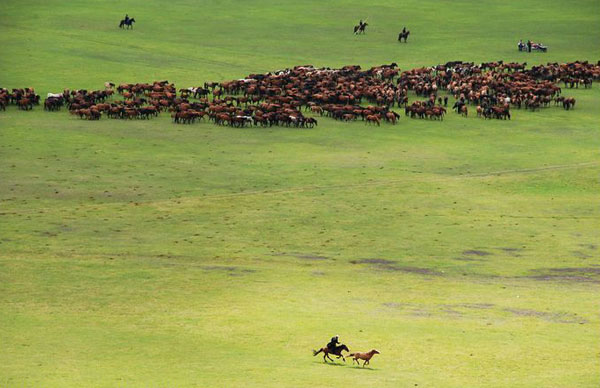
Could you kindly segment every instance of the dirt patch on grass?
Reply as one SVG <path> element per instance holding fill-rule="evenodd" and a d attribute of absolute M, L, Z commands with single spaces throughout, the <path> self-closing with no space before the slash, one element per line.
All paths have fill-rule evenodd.
<path fill-rule="evenodd" d="M 431 269 L 419 267 L 406 266 L 402 266 L 398 265 L 396 261 L 378 258 L 364 258 L 366 259 L 353 260 L 349 262 L 352 264 L 367 264 L 373 268 L 381 271 L 402 272 L 425 275 L 440 276 L 443 274 L 438 271 Z"/>
<path fill-rule="evenodd" d="M 383 306 L 396 309 L 401 309 L 410 306 L 410 304 L 405 303 L 387 302 L 386 303 L 382 303 Z"/>
<path fill-rule="evenodd" d="M 496 305 L 489 303 L 461 303 L 463 304 L 459 304 L 447 305 L 450 307 L 457 307 L 471 309 L 490 309 L 494 307 Z"/>
<path fill-rule="evenodd" d="M 349 263 L 356 264 L 364 264 L 383 265 L 393 265 L 397 262 L 393 261 L 379 258 L 367 258 L 363 259 L 353 260 Z"/>
<path fill-rule="evenodd" d="M 466 303 L 430 305 L 392 302 L 387 302 L 380 304 L 388 309 L 398 310 L 402 313 L 418 317 L 431 317 L 436 316 L 440 317 L 457 318 L 474 315 L 472 316 L 479 317 L 482 313 L 486 316 L 493 314 L 510 313 L 513 317 L 532 318 L 540 319 L 549 322 L 571 324 L 584 324 L 588 322 L 585 318 L 573 313 L 561 312 L 545 312 L 532 309 L 512 308 L 508 307 L 504 308 L 499 308 L 495 304 L 487 303 Z M 487 310 L 484 312 L 478 313 L 472 310 Z"/>
<path fill-rule="evenodd" d="M 301 259 L 310 260 L 329 260 L 329 258 L 325 256 L 316 255 L 304 254 L 292 254 L 291 256 Z"/>
<path fill-rule="evenodd" d="M 497 248 L 510 256 L 517 257 L 521 257 L 521 254 L 520 254 L 523 250 L 522 248 L 504 247 Z"/>
<path fill-rule="evenodd" d="M 600 275 L 600 268 L 590 267 L 589 267 L 567 268 L 569 267 L 565 268 L 555 268 L 549 269 L 554 272 L 565 273 L 580 273 L 591 274 Z"/>
<path fill-rule="evenodd" d="M 587 322 L 586 318 L 578 317 L 576 314 L 560 312 L 546 312 L 530 309 L 504 308 L 503 311 L 507 312 L 519 317 L 533 317 L 541 319 L 549 322 L 566 323 L 577 323 L 582 324 Z"/>
<path fill-rule="evenodd" d="M 275 256 L 287 256 L 305 260 L 330 260 L 330 258 L 325 256 L 314 254 L 297 253 L 293 252 L 287 253 L 283 252 L 281 253 L 274 253 L 270 255 Z"/>
<path fill-rule="evenodd" d="M 214 265 L 212 266 L 202 266 L 202 269 L 206 271 L 217 271 L 226 272 L 230 274 L 228 275 L 235 276 L 240 276 L 244 274 L 245 273 L 254 273 L 257 271 L 253 269 L 242 268 L 234 266 L 220 266 Z"/>
<path fill-rule="evenodd" d="M 455 257 L 454 260 L 463 261 L 472 262 L 479 261 L 483 261 L 480 259 L 471 258 L 463 257 Z"/>
<path fill-rule="evenodd" d="M 590 255 L 581 251 L 571 251 L 571 252 L 575 257 L 585 259 L 591 258 L 594 257 Z"/>
<path fill-rule="evenodd" d="M 491 255 L 491 253 L 486 251 L 478 250 L 466 250 L 462 252 L 463 255 L 467 255 L 482 256 L 486 256 Z"/>
<path fill-rule="evenodd" d="M 404 272 L 411 273 L 426 275 L 441 276 L 442 274 L 441 272 L 434 270 L 426 268 L 417 267 L 399 266 L 389 266 L 391 267 L 390 268 L 386 270 L 396 271 L 400 271 Z"/>
<path fill-rule="evenodd" d="M 534 274 L 526 277 L 532 279 L 543 281 L 574 282 L 579 283 L 600 283 L 600 268 L 594 267 L 579 267 L 575 268 L 571 267 L 566 267 L 564 268 L 545 268 L 534 270 Z"/>
<path fill-rule="evenodd" d="M 520 248 L 502 247 L 501 246 L 500 250 L 510 253 L 513 253 L 522 251 L 522 249 Z"/>

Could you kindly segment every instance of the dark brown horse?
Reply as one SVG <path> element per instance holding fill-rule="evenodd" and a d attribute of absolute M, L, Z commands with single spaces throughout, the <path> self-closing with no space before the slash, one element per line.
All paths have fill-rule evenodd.
<path fill-rule="evenodd" d="M 407 43 L 407 39 L 410 34 L 410 31 L 408 30 L 400 32 L 400 33 L 397 40 L 401 42 L 403 38 L 404 40 L 404 42 Z"/>
<path fill-rule="evenodd" d="M 365 30 L 368 25 L 368 23 L 367 22 L 363 22 L 361 23 L 360 23 L 354 27 L 354 34 L 356 34 L 357 35 L 362 33 L 363 35 L 365 32 Z"/>
<path fill-rule="evenodd" d="M 135 23 L 135 19 L 133 18 L 127 18 L 129 19 L 124 19 L 120 21 L 119 27 L 123 30 L 126 26 L 127 29 L 133 28 L 133 23 Z"/>
<path fill-rule="evenodd" d="M 323 352 L 324 356 L 323 357 L 324 361 L 327 362 L 327 359 L 334 361 L 333 359 L 329 357 L 329 354 L 336 355 L 339 360 L 340 356 L 344 361 L 345 362 L 346 361 L 344 355 L 343 357 L 342 351 L 346 351 L 349 352 L 349 350 L 346 345 L 341 345 L 337 346 L 332 350 L 327 347 L 324 347 L 318 350 L 313 350 L 313 356 L 315 356 L 320 353 Z"/>

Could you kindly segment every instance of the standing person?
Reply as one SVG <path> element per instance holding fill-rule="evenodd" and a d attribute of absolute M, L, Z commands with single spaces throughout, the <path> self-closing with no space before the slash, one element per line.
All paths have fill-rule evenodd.
<path fill-rule="evenodd" d="M 532 41 L 530 40 L 528 40 L 527 45 L 528 52 L 530 53 L 532 48 Z"/>
<path fill-rule="evenodd" d="M 523 44 L 522 40 L 519 40 L 518 45 L 518 49 L 519 51 L 523 51 L 524 46 L 524 42 Z"/>

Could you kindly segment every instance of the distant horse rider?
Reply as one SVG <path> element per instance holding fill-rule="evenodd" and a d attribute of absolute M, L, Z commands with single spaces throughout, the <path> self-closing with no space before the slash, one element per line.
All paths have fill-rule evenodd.
<path fill-rule="evenodd" d="M 406 27 L 403 27 L 402 34 L 405 34 L 406 32 Z"/>
<path fill-rule="evenodd" d="M 130 19 L 129 18 L 127 13 L 124 19 L 126 25 L 127 24 L 128 24 Z"/>
<path fill-rule="evenodd" d="M 337 335 L 333 337 L 332 337 L 330 342 L 327 345 L 328 351 L 333 353 L 335 351 L 336 345 L 340 343 L 339 340 L 339 336 Z"/>

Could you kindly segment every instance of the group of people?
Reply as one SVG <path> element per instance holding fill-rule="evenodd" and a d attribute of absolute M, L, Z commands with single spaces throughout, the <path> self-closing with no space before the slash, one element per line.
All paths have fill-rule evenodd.
<path fill-rule="evenodd" d="M 523 43 L 523 41 L 519 39 L 518 46 L 518 50 L 521 51 L 525 51 L 530 52 L 533 50 L 537 50 L 544 51 L 544 53 L 547 49 L 548 48 L 541 43 L 535 43 L 530 40 L 527 41 L 527 43 Z"/>

